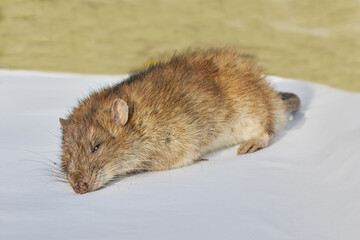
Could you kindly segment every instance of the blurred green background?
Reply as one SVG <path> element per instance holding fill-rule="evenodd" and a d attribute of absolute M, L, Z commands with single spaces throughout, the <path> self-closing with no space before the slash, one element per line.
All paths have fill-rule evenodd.
<path fill-rule="evenodd" d="M 228 46 L 250 53 L 263 69 L 265 74 L 300 79 L 327 84 L 350 91 L 360 91 L 360 0 L 354 0 L 231 0 L 61 0 L 0 0 L 0 68 L 107 74 L 122 74 L 139 68 L 160 57 L 166 57 L 177 51 L 191 47 Z"/>

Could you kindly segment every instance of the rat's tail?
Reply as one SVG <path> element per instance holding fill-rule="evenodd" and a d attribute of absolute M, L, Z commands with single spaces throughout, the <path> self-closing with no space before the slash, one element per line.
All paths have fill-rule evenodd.
<path fill-rule="evenodd" d="M 279 94 L 285 105 L 287 113 L 288 112 L 293 111 L 297 111 L 300 107 L 301 102 L 298 96 L 292 93 L 284 92 L 279 92 Z"/>

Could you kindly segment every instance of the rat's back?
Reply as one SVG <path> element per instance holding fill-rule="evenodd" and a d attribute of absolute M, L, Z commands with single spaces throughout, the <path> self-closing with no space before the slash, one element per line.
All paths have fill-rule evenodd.
<path fill-rule="evenodd" d="M 118 86 L 121 96 L 125 93 L 127 101 L 134 106 L 130 114 L 129 124 L 141 132 L 147 149 L 150 149 L 153 163 L 151 169 L 158 170 L 171 168 L 186 165 L 196 160 L 206 153 L 237 144 L 241 144 L 238 154 L 254 151 L 267 145 L 275 132 L 279 130 L 286 122 L 285 107 L 277 92 L 273 90 L 253 65 L 240 59 L 235 52 L 224 50 L 211 50 L 203 52 L 189 52 L 183 55 L 172 58 L 170 61 L 156 64 L 143 71 L 132 76 L 125 82 Z"/>

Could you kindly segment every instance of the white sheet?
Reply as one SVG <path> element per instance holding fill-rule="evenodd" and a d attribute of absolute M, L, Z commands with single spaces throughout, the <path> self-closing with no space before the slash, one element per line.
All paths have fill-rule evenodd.
<path fill-rule="evenodd" d="M 303 240 L 360 239 L 360 93 L 349 93 L 320 85 L 274 77 L 269 78 L 277 89 L 297 93 L 302 101 L 302 107 L 280 136 L 276 137 L 270 146 L 253 154 L 236 156 L 236 146 L 208 155 L 209 161 L 174 170 L 140 174 L 126 178 L 98 191 L 77 196 L 67 184 L 59 182 L 50 173 L 52 161 L 59 163 L 60 149 L 60 134 L 58 118 L 63 117 L 76 104 L 76 100 L 87 95 L 89 91 L 120 81 L 120 76 L 93 76 L 0 70 L 0 239 L 216 239 L 246 239 L 271 240 L 294 239 Z"/>

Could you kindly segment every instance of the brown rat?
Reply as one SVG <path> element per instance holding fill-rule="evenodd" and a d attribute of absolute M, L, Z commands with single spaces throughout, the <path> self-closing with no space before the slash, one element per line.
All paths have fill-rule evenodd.
<path fill-rule="evenodd" d="M 294 94 L 276 92 L 253 65 L 244 61 L 234 52 L 223 49 L 213 49 L 206 51 L 191 51 L 173 58 L 168 61 L 158 63 L 132 75 L 126 80 L 116 85 L 94 93 L 80 103 L 66 119 L 60 119 L 61 127 L 63 131 L 62 142 L 62 168 L 75 192 L 84 193 L 101 188 L 114 178 L 134 172 L 164 170 L 184 166 L 199 160 L 202 155 L 223 148 L 239 144 L 238 154 L 250 153 L 267 146 L 275 134 L 286 124 L 287 118 L 286 112 L 298 110 L 300 103 L 299 98 Z"/>

